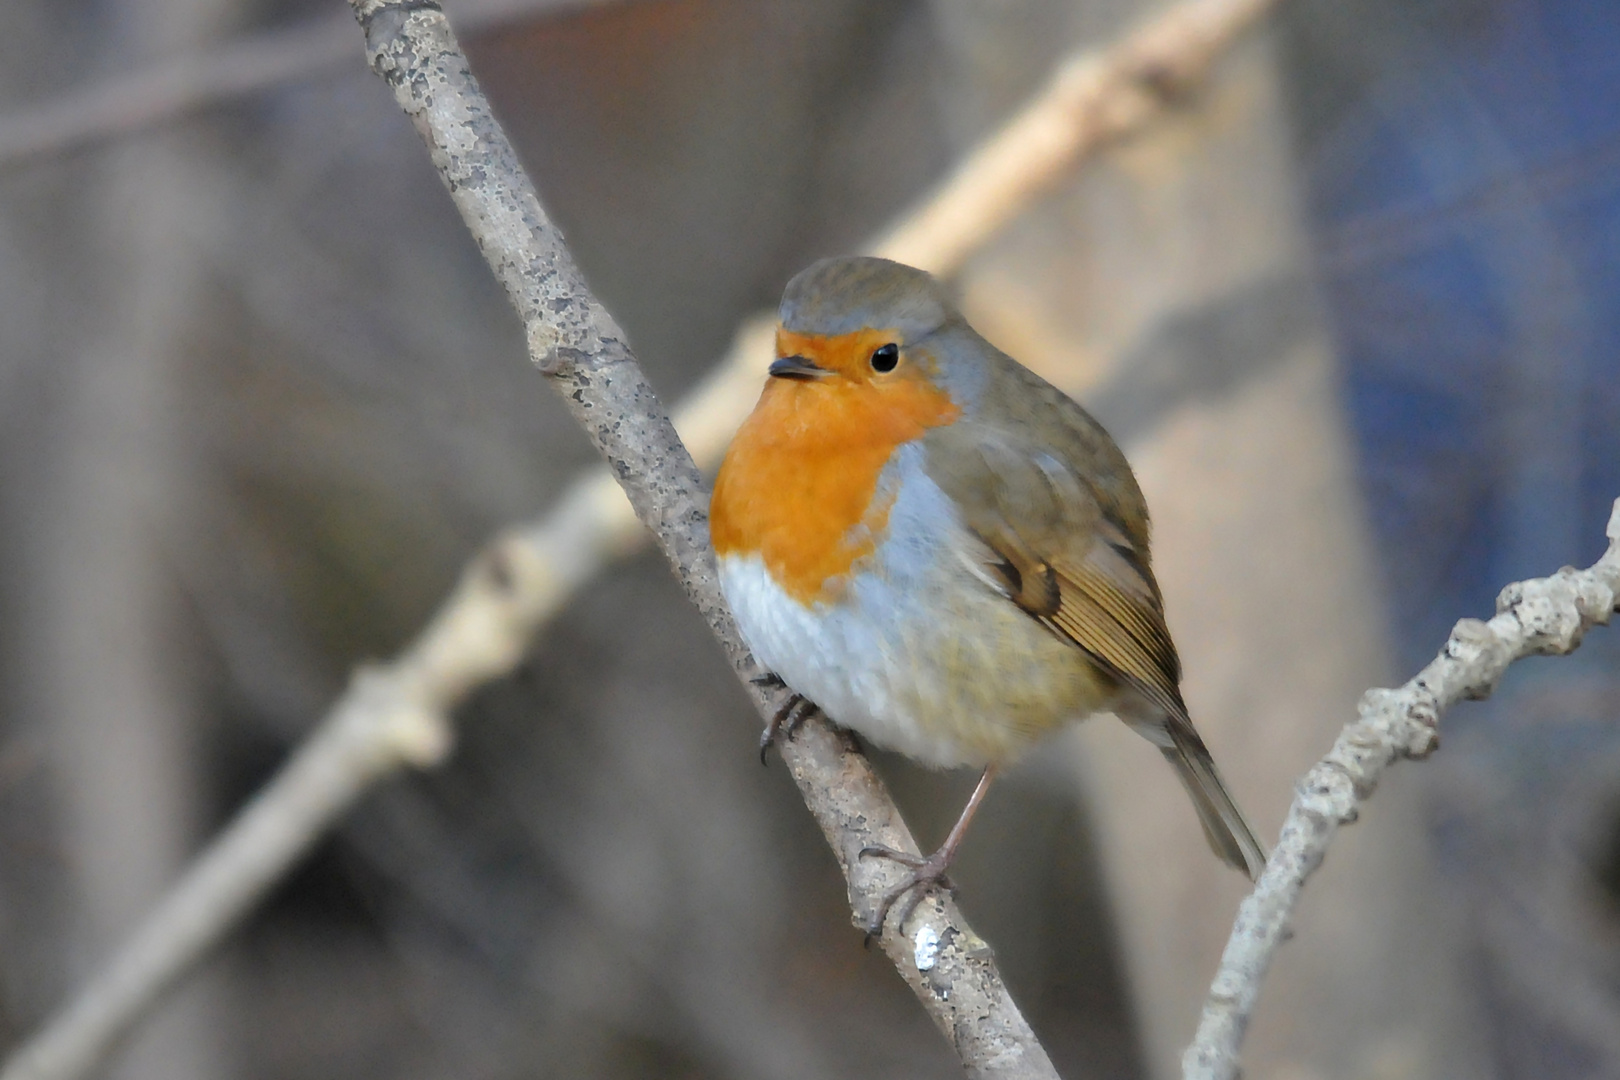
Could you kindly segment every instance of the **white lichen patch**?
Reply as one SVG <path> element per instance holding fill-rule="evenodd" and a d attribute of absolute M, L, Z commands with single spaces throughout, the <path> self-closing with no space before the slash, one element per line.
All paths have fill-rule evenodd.
<path fill-rule="evenodd" d="M 933 927 L 925 924 L 919 927 L 914 936 L 914 960 L 917 970 L 921 972 L 929 971 L 936 965 L 940 949 L 940 937 Z"/>

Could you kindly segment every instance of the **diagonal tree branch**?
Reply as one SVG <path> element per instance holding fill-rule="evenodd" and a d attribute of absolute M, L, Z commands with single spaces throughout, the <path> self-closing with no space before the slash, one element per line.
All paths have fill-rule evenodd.
<path fill-rule="evenodd" d="M 536 631 L 610 561 L 640 547 L 647 535 L 608 468 L 583 474 L 542 521 L 499 535 L 465 570 L 459 584 L 412 645 L 390 663 L 364 668 L 291 760 L 208 847 L 128 942 L 74 998 L 6 1062 L 0 1080 L 70 1080 L 87 1074 L 168 988 L 222 938 L 313 843 L 375 783 L 403 768 L 432 766 L 447 754 L 454 736 L 449 714 L 474 687 L 513 671 Z M 1164 115 L 1175 94 L 1202 76 L 1234 39 L 1281 0 L 1186 0 L 1106 52 L 1082 51 L 1069 58 L 1030 103 L 963 161 L 937 191 L 865 249 L 948 274 L 1078 161 Z M 698 461 L 711 466 L 754 399 L 770 353 L 773 319 L 745 321 L 728 355 L 676 412 L 675 423 Z M 874 783 L 861 758 L 846 754 L 826 730 L 808 725 L 789 750 L 795 776 L 836 774 L 835 793 L 855 793 L 824 808 L 833 828 L 861 819 L 872 807 L 856 795 Z M 883 942 L 915 980 L 940 969 L 932 922 L 908 943 Z M 948 939 L 971 960 L 989 952 L 975 936 Z M 602 0 L 486 0 L 539 8 Z M 873 836 L 904 828 L 894 816 L 874 823 Z"/>
<path fill-rule="evenodd" d="M 1589 628 L 1609 622 L 1620 596 L 1620 503 L 1617 499 L 1607 529 L 1610 548 L 1589 570 L 1565 568 L 1550 577 L 1511 584 L 1498 596 L 1496 616 L 1487 622 L 1468 618 L 1458 622 L 1441 653 L 1400 689 L 1370 689 L 1359 704 L 1359 718 L 1345 727 L 1329 753 L 1302 780 L 1264 873 L 1241 907 L 1208 997 L 1194 1042 L 1183 1056 L 1185 1080 L 1234 1080 L 1239 1074 L 1239 1050 L 1266 972 L 1284 938 L 1306 880 L 1316 870 L 1339 827 L 1354 821 L 1385 770 L 1402 758 L 1423 759 L 1437 747 L 1440 714 L 1460 700 L 1488 698 L 1511 661 L 1530 655 L 1567 654 L 1576 648 Z"/>

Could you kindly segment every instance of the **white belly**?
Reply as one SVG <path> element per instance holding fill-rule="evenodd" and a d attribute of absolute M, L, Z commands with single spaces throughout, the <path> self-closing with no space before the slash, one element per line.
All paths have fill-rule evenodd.
<path fill-rule="evenodd" d="M 857 731 L 879 745 L 898 750 L 929 764 L 946 767 L 970 763 L 960 747 L 949 737 L 930 733 L 930 725 L 919 722 L 912 696 L 896 686 L 895 665 L 882 623 L 853 608 L 816 605 L 806 608 L 775 585 L 759 558 L 731 556 L 720 561 L 721 586 L 745 639 L 762 667 L 779 675 L 788 686 L 815 702 L 837 724 Z"/>
<path fill-rule="evenodd" d="M 1013 757 L 1053 727 L 1094 710 L 1106 692 L 1080 651 L 1060 641 L 969 572 L 949 542 L 950 529 L 961 529 L 944 494 L 918 470 L 907 476 L 889 515 L 889 529 L 871 556 L 858 562 L 836 601 L 803 605 L 775 584 L 758 556 L 730 555 L 720 560 L 720 584 L 745 639 L 760 664 L 820 706 L 831 719 L 873 741 L 933 766 L 981 765 Z"/>

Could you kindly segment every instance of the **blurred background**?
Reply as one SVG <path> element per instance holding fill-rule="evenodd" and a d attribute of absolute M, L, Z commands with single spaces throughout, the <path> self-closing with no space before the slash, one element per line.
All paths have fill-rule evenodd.
<path fill-rule="evenodd" d="M 524 355 L 521 331 L 336 0 L 9 0 L 0 48 L 0 1044 L 12 1048 L 77 986 L 320 717 L 359 661 L 393 655 L 418 631 L 479 545 L 501 526 L 537 518 L 593 455 Z M 953 283 L 982 332 L 1088 404 L 1132 456 L 1156 517 L 1156 558 L 1194 715 L 1261 833 L 1274 837 L 1297 778 L 1327 747 L 1365 687 L 1405 679 L 1509 581 L 1595 560 L 1620 482 L 1620 10 L 1609 0 L 1288 0 L 1167 117 L 1064 178 L 975 256 Z M 460 715 L 461 744 L 447 765 L 376 789 L 107 1068 L 120 1079 L 955 1076 L 958 1065 L 881 955 L 860 949 L 835 865 L 779 762 L 757 763 L 758 719 L 657 555 L 618 562 L 546 629 L 517 676 L 486 688 Z M 857 248 L 917 201 L 1080 45 L 1105 45 L 1171 5 L 1165 0 L 448 0 L 477 72 L 598 294 L 617 315 L 665 401 L 677 401 L 808 260 Z M 1576 656 L 1517 665 L 1493 700 L 1448 714 L 1438 755 L 1397 769 L 1332 851 L 1262 999 L 1245 1070 L 1251 1078 L 1620 1077 L 1620 642 L 1598 630 Z M 992 794 L 959 863 L 960 899 L 1065 1077 L 1169 1077 L 1190 1032 L 1244 883 L 1213 860 L 1158 753 L 1104 720 L 1062 738 Z M 69 106 L 86 86 L 221 51 L 268 85 L 164 117 L 133 82 L 110 133 L 77 138 Z M 973 780 L 878 759 L 924 844 L 941 838 Z"/>

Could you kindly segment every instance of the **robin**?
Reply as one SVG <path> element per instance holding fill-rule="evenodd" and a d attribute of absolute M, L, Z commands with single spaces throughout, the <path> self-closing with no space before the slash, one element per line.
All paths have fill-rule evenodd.
<path fill-rule="evenodd" d="M 1179 693 L 1180 667 L 1150 565 L 1148 516 L 1142 495 L 1123 453 L 1099 424 L 1069 397 L 988 343 L 966 323 L 938 282 L 923 271 L 876 257 L 839 257 L 816 262 L 791 280 L 781 301 L 775 360 L 756 408 L 737 433 L 718 472 L 710 510 L 722 590 L 758 663 L 797 695 L 768 728 L 763 746 L 803 717 L 810 701 L 835 723 L 931 767 L 982 767 L 980 782 L 942 846 L 926 858 L 880 846 L 860 852 L 904 863 L 912 872 L 881 898 L 867 930 L 877 934 L 898 898 L 912 894 L 899 915 L 902 926 L 929 886 L 940 883 L 996 772 L 1063 724 L 1111 711 L 1162 750 L 1186 788 L 1211 847 L 1224 862 L 1257 878 L 1267 853 L 1227 791 Z"/>

